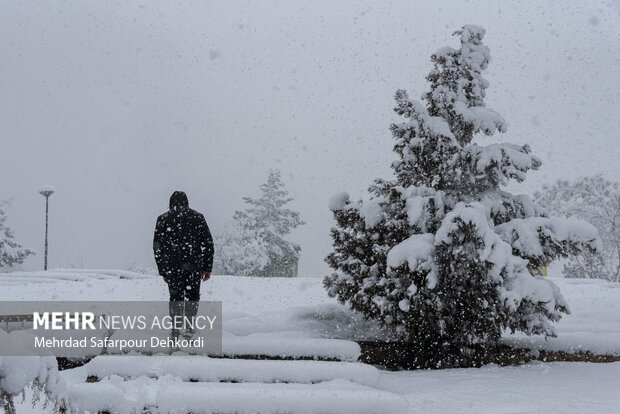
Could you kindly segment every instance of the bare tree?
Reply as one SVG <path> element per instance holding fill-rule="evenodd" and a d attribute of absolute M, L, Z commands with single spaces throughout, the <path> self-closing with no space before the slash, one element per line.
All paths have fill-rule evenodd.
<path fill-rule="evenodd" d="M 620 283 L 620 187 L 618 183 L 608 180 L 601 175 L 578 178 L 576 181 L 559 180 L 552 185 L 545 185 L 540 192 L 535 193 L 536 200 L 545 207 L 556 214 L 567 216 L 576 216 L 586 220 L 597 228 L 601 236 L 602 246 L 598 251 L 586 251 L 571 258 L 564 268 L 566 277 L 585 278 L 600 278 Z"/>

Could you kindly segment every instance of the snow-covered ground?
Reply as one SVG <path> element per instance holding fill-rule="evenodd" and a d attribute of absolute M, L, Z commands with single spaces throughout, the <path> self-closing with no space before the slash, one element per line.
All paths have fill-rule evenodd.
<path fill-rule="evenodd" d="M 229 355 L 260 354 L 286 356 L 310 356 L 339 359 L 346 362 L 304 361 L 264 361 L 217 359 L 190 356 L 168 357 L 98 357 L 84 367 L 62 372 L 60 376 L 66 383 L 66 394 L 80 410 L 108 409 L 121 412 L 125 409 L 155 405 L 165 412 L 176 408 L 179 412 L 212 410 L 231 411 L 247 409 L 263 412 L 400 412 L 449 413 L 584 412 L 617 413 L 620 408 L 620 394 L 616 391 L 620 378 L 620 363 L 602 364 L 574 363 L 533 363 L 517 367 L 488 366 L 483 368 L 433 371 L 389 372 L 355 362 L 360 348 L 353 340 L 379 337 L 382 333 L 379 328 L 363 320 L 327 296 L 319 278 L 274 279 L 222 276 L 213 276 L 202 288 L 202 300 L 221 300 L 223 304 L 224 353 Z M 0 300 L 167 300 L 167 289 L 160 277 L 115 270 L 57 270 L 45 272 L 0 274 Z M 554 278 L 569 303 L 572 313 L 557 324 L 558 339 L 547 340 L 508 335 L 504 341 L 540 348 L 581 350 L 620 355 L 620 285 L 597 280 L 574 280 Z M 40 404 L 32 411 L 27 401 L 18 405 L 18 412 L 42 412 Z M 102 381 L 85 383 L 87 375 L 96 375 Z"/>
<path fill-rule="evenodd" d="M 564 362 L 558 363 L 545 363 L 538 362 L 516 367 L 508 367 L 488 366 L 481 368 L 383 373 L 380 387 L 405 396 L 409 400 L 409 413 L 491 413 L 495 414 L 510 413 L 580 413 L 600 413 L 611 414 L 620 412 L 620 394 L 617 387 L 620 382 L 620 363 L 601 364 Z"/>
<path fill-rule="evenodd" d="M 319 278 L 262 278 L 223 276 L 215 276 L 201 285 L 201 300 L 219 300 L 223 302 L 224 351 L 230 354 L 262 353 L 285 356 L 289 355 L 323 356 L 355 361 L 359 354 L 359 347 L 352 342 L 332 339 L 372 339 L 386 335 L 375 324 L 369 323 L 328 297 Z M 557 326 L 558 337 L 547 340 L 539 336 L 507 335 L 505 342 L 541 349 L 588 350 L 596 353 L 620 355 L 620 284 L 593 279 L 568 279 L 553 277 L 553 281 L 559 286 L 571 309 L 571 314 L 564 316 Z M 136 300 L 167 300 L 167 287 L 160 277 L 116 270 L 80 270 L 0 274 L 0 300 L 108 300 L 113 301 Z"/>

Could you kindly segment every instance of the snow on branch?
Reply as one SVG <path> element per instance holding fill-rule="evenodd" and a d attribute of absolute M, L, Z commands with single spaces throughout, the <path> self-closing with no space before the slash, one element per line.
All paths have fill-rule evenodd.
<path fill-rule="evenodd" d="M 527 261 L 514 254 L 511 245 L 502 239 L 496 232 L 489 217 L 488 209 L 482 203 L 458 203 L 451 212 L 447 214 L 435 236 L 435 260 L 440 278 L 439 286 L 447 285 L 444 279 L 455 280 L 468 275 L 470 286 L 486 286 L 497 293 L 483 297 L 487 308 L 492 307 L 494 316 L 504 328 L 523 331 L 529 334 L 543 334 L 554 337 L 555 332 L 548 321 L 559 319 L 562 311 L 568 311 L 567 305 L 559 291 L 551 281 L 532 275 L 527 267 Z M 475 289 L 481 296 L 484 289 Z M 480 273 L 485 268 L 486 274 Z M 454 263 L 454 258 L 460 262 Z"/>
<path fill-rule="evenodd" d="M 471 158 L 472 166 L 479 175 L 483 177 L 487 176 L 492 185 L 506 185 L 509 179 L 513 178 L 520 182 L 525 181 L 527 170 L 536 170 L 542 165 L 542 161 L 537 157 L 531 154 L 531 148 L 527 145 L 522 146 L 506 143 L 502 143 L 483 146 L 479 146 L 474 144 L 467 147 L 467 158 Z"/>
<path fill-rule="evenodd" d="M 418 187 L 412 186 L 403 191 L 402 198 L 406 200 L 406 209 L 408 221 L 411 226 L 416 226 L 423 232 L 430 231 L 433 226 L 434 222 L 443 217 L 444 206 L 445 202 L 444 199 L 445 195 L 442 191 L 438 191 L 429 187 Z"/>
<path fill-rule="evenodd" d="M 343 210 L 346 206 L 349 201 L 350 197 L 347 192 L 341 192 L 336 194 L 330 198 L 328 206 L 331 212 L 336 211 Z"/>
<path fill-rule="evenodd" d="M 524 219 L 515 219 L 495 227 L 495 231 L 507 242 L 511 245 L 516 254 L 527 259 L 532 267 L 536 268 L 546 265 L 552 261 L 569 253 L 575 254 L 584 249 L 597 250 L 602 246 L 597 229 L 586 221 L 575 218 L 562 219 L 564 218 L 531 217 Z"/>
<path fill-rule="evenodd" d="M 496 131 L 503 132 L 507 131 L 507 124 L 504 118 L 496 111 L 486 107 L 484 100 L 489 83 L 481 74 L 486 69 L 490 60 L 490 49 L 482 43 L 485 32 L 483 28 L 473 25 L 467 25 L 453 34 L 460 36 L 461 46 L 459 50 L 448 47 L 442 47 L 430 57 L 436 66 L 427 77 L 432 86 L 431 91 L 425 94 L 424 99 L 429 103 L 429 110 L 432 114 L 446 118 L 450 124 L 451 130 L 462 145 L 468 144 L 475 133 L 482 132 L 490 136 Z"/>
<path fill-rule="evenodd" d="M 507 123 L 503 117 L 495 110 L 481 106 L 475 106 L 469 107 L 466 102 L 460 101 L 454 103 L 454 112 L 461 117 L 464 122 L 472 126 L 474 133 L 478 132 L 482 132 L 487 135 L 492 135 L 497 130 L 504 133 L 507 129 Z"/>
<path fill-rule="evenodd" d="M 434 244 L 435 238 L 433 234 L 429 233 L 425 233 L 412 236 L 393 247 L 389 252 L 387 256 L 387 266 L 392 269 L 396 269 L 404 264 L 408 264 L 408 269 L 412 272 L 424 272 L 428 281 L 428 288 L 434 288 L 436 284 L 436 276 L 432 271 L 433 263 L 432 256 L 434 249 Z"/>
<path fill-rule="evenodd" d="M 401 129 L 407 129 L 412 128 L 417 132 L 416 136 L 441 136 L 446 138 L 451 142 L 456 143 L 454 135 L 451 130 L 449 124 L 444 117 L 436 116 L 431 116 L 426 108 L 416 101 L 411 100 L 405 90 L 398 90 L 395 94 L 395 98 L 397 105 L 394 109 L 396 113 L 412 120 L 412 122 L 407 122 L 397 125 Z"/>
<path fill-rule="evenodd" d="M 485 205 L 489 210 L 490 215 L 495 225 L 503 224 L 515 218 L 548 217 L 548 211 L 531 200 L 529 196 L 525 194 L 513 195 L 503 191 L 490 191 L 479 195 L 477 201 Z"/>

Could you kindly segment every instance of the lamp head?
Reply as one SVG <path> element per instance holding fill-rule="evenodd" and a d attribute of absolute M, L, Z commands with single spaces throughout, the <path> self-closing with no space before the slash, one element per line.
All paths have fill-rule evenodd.
<path fill-rule="evenodd" d="M 52 195 L 55 191 L 55 189 L 53 186 L 49 185 L 45 185 L 44 187 L 43 185 L 39 191 L 40 194 L 47 198 L 48 197 Z"/>

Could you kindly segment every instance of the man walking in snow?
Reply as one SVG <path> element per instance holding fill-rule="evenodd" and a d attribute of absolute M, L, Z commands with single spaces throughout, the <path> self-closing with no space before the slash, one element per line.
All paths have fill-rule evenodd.
<path fill-rule="evenodd" d="M 169 210 L 158 217 L 154 234 L 153 249 L 159 273 L 168 285 L 170 300 L 169 310 L 171 318 L 180 317 L 192 318 L 196 316 L 200 297 L 200 290 L 201 280 L 209 280 L 212 268 L 214 248 L 213 241 L 207 222 L 202 214 L 190 208 L 186 194 L 181 191 L 175 191 L 170 198 Z M 175 326 L 170 335 L 178 338 L 179 331 Z M 191 328 L 185 332 L 189 336 L 194 332 Z"/>

